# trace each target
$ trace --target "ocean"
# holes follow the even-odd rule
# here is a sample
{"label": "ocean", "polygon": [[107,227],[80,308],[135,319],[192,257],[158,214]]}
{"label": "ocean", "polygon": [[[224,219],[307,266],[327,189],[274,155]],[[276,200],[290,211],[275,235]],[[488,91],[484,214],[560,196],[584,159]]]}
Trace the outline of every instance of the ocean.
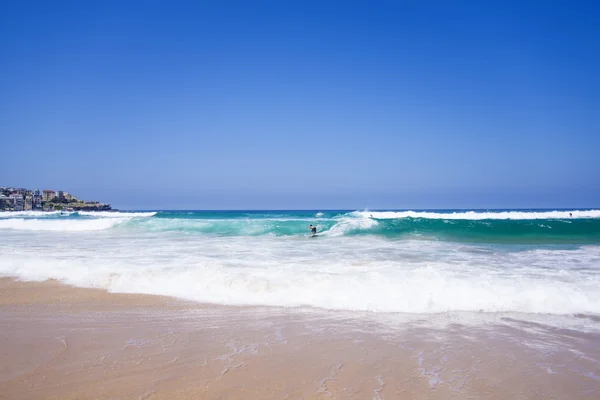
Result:
{"label": "ocean", "polygon": [[[74,286],[106,289],[111,292],[156,294],[213,304],[307,308],[378,313],[386,316],[452,313],[516,313],[532,316],[555,316],[557,321],[579,321],[589,315],[585,329],[600,326],[600,278],[600,210],[501,210],[373,211],[166,211],[138,212],[0,213],[0,275],[34,281],[53,279]],[[319,237],[310,237],[309,223],[317,226]]]}
{"label": "ocean", "polygon": [[[29,212],[0,214],[0,278],[0,303],[1,361],[0,391],[13,398],[248,398],[491,399],[598,399],[600,384],[600,210],[286,211],[173,211],[49,213]],[[317,225],[318,237],[310,237],[309,224]]]}

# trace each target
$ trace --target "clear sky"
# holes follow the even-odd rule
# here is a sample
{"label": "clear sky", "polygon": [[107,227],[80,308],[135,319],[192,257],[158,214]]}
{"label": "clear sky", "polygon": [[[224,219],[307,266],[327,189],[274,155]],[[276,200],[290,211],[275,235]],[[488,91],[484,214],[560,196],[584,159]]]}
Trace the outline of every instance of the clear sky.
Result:
{"label": "clear sky", "polygon": [[237,1],[7,1],[0,2],[0,185],[62,190],[127,209],[375,208],[600,207],[600,1]]}

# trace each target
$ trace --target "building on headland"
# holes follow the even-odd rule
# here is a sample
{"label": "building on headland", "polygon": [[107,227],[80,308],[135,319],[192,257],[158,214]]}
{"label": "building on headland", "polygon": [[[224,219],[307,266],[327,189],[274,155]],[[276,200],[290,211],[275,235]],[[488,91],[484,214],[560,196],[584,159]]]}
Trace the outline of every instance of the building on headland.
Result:
{"label": "building on headland", "polygon": [[14,193],[16,194],[11,194],[10,198],[12,199],[14,211],[23,211],[24,209],[24,199],[22,195],[20,194]]}
{"label": "building on headland", "polygon": [[37,194],[34,194],[32,202],[32,209],[35,210],[41,210],[42,208],[42,197],[39,193],[39,190],[36,190]]}
{"label": "building on headland", "polygon": [[50,201],[56,197],[56,195],[54,191],[52,190],[43,190],[42,201]]}
{"label": "building on headland", "polygon": [[2,194],[0,194],[0,210],[6,210],[10,208],[11,208],[10,200],[9,197],[6,196]]}
{"label": "building on headland", "polygon": [[63,192],[63,196],[66,200],[71,202],[72,201],[77,201],[77,198],[71,194],[67,192]]}
{"label": "building on headland", "polygon": [[86,201],[80,200],[75,196],[67,192],[63,191],[45,190],[41,191],[38,189],[32,190],[9,187],[0,187],[0,211],[22,211],[26,210],[53,211],[57,210],[102,211],[112,211],[110,204],[105,204],[94,201]]}
{"label": "building on headland", "polygon": [[26,195],[24,201],[24,211],[29,211],[33,209],[33,196],[30,195]]}
{"label": "building on headland", "polygon": [[58,191],[57,193],[57,197],[62,200],[66,200],[70,202],[73,201],[77,201],[77,198],[71,194],[67,192],[63,191]]}

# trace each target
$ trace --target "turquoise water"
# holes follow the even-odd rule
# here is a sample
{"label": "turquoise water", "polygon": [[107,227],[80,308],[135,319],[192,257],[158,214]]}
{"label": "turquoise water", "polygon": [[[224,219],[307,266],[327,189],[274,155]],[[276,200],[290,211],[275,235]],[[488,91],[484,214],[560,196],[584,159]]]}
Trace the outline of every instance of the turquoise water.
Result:
{"label": "turquoise water", "polygon": [[267,235],[279,237],[300,237],[309,235],[309,224],[316,225],[320,238],[344,236],[375,236],[392,239],[417,239],[480,243],[567,244],[600,244],[600,210],[484,210],[470,211],[460,210],[410,211],[310,211],[159,211],[140,213],[6,213],[0,216],[0,228],[25,229],[46,228],[50,230],[91,230],[116,229],[121,231],[152,232],[172,232],[189,235],[236,236],[256,236]]}
{"label": "turquoise water", "polygon": [[[153,218],[133,221],[129,224],[129,228],[202,234],[241,236],[250,235],[301,236],[307,234],[309,224],[316,225],[319,233],[325,236],[356,235],[374,235],[398,239],[407,238],[416,238],[440,240],[491,243],[600,243],[600,218],[574,217],[570,216],[574,211],[563,211],[556,216],[546,210],[517,210],[480,211],[472,215],[460,210],[443,210],[434,212],[426,217],[411,216],[403,217],[400,211],[395,216],[385,212],[320,211],[159,211]],[[512,219],[499,219],[498,213],[508,213]],[[594,211],[590,210],[586,215],[594,215]],[[538,214],[540,218],[530,218],[534,214]],[[575,215],[579,215],[580,211],[575,211]]]}
{"label": "turquoise water", "polygon": [[[11,276],[26,280],[54,279],[76,286],[103,288],[111,291],[169,295],[208,303],[299,307],[402,313],[437,313],[450,311],[487,312],[510,312],[559,315],[600,314],[600,210],[514,210],[356,211],[178,211],[47,213],[31,212],[0,214],[0,276]],[[319,237],[309,238],[309,224],[317,225]]]}

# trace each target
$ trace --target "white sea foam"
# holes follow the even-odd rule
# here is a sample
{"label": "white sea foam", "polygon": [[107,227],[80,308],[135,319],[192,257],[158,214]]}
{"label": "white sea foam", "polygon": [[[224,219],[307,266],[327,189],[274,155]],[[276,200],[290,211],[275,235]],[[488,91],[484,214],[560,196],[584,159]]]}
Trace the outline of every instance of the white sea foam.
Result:
{"label": "white sea foam", "polygon": [[[339,310],[367,310],[380,312],[435,313],[449,311],[516,312],[554,314],[600,314],[600,247],[588,246],[572,250],[558,249],[535,249],[528,251],[511,251],[500,254],[493,249],[445,242],[391,241],[378,238],[338,237],[320,241],[296,238],[256,237],[184,237],[177,235],[142,234],[138,235],[72,236],[66,246],[49,233],[39,232],[9,234],[0,232],[0,275],[13,276],[28,280],[56,279],[76,286],[103,288],[115,292],[162,294],[210,303],[247,305],[306,306]],[[30,247],[44,245],[44,252]],[[108,218],[103,223],[116,221]]]}
{"label": "white sea foam", "polygon": [[512,211],[484,212],[472,211],[445,213],[433,212],[397,211],[356,211],[349,214],[361,218],[387,219],[416,218],[432,219],[479,220],[491,219],[504,220],[508,219],[517,220],[549,219],[592,218],[600,218],[600,210],[573,210],[569,211],[543,211],[539,212],[531,211]]}
{"label": "white sea foam", "polygon": [[0,230],[16,230],[39,231],[59,231],[70,232],[93,231],[98,231],[108,229],[128,220],[128,218],[85,219],[32,219],[14,218],[12,219],[4,219],[0,220]]}
{"label": "white sea foam", "polygon": [[79,211],[78,214],[81,215],[94,217],[101,218],[125,218],[123,217],[132,218],[143,218],[155,216],[157,212],[129,212],[107,211]]}
{"label": "white sea foam", "polygon": [[[83,211],[77,212],[52,212],[26,211],[24,212],[12,212],[0,213],[0,230],[13,230],[70,232],[99,231],[109,229],[132,219],[152,217],[157,212],[87,212]],[[75,214],[86,217],[79,219],[70,218]]]}
{"label": "white sea foam", "polygon": [[60,215],[60,211],[51,212],[35,211],[17,211],[15,212],[12,211],[8,212],[0,212],[0,218],[24,218],[22,217],[35,218],[54,217]]}
{"label": "white sea foam", "polygon": [[135,212],[103,211],[54,211],[50,212],[38,211],[31,211],[1,212],[0,210],[0,219],[17,219],[21,218],[34,219],[43,219],[61,217],[67,217],[76,214],[83,216],[98,218],[145,218],[154,216],[157,212]]}
{"label": "white sea foam", "polygon": [[369,218],[351,218],[345,217],[340,219],[337,223],[329,229],[319,234],[329,236],[340,236],[344,235],[353,231],[370,229],[377,225],[378,225],[377,221]]}

